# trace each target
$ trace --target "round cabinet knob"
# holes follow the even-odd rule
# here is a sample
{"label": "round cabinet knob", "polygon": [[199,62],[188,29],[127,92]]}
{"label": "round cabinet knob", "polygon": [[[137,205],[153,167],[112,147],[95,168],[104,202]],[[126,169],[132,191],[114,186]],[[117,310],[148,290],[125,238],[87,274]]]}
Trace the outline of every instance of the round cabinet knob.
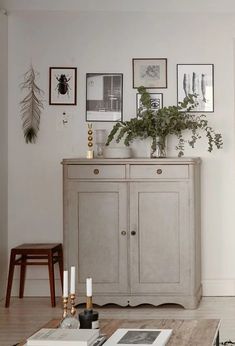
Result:
{"label": "round cabinet knob", "polygon": [[121,235],[125,236],[127,233],[127,232],[123,230],[121,233]]}
{"label": "round cabinet knob", "polygon": [[136,235],[136,231],[131,231],[131,235],[133,236]]}
{"label": "round cabinet knob", "polygon": [[158,174],[162,174],[162,169],[157,169],[156,173]]}
{"label": "round cabinet knob", "polygon": [[98,175],[99,173],[99,169],[94,169],[94,171],[93,171],[95,175]]}

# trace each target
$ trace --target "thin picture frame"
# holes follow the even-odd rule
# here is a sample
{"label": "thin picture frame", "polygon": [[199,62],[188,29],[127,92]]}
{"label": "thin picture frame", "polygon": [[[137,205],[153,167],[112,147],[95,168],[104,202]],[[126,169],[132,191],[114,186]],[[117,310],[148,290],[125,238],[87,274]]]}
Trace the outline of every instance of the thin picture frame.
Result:
{"label": "thin picture frame", "polygon": [[49,105],[77,105],[77,67],[49,67]]}
{"label": "thin picture frame", "polygon": [[117,122],[123,120],[123,73],[86,73],[86,121],[91,122]]}
{"label": "thin picture frame", "polygon": [[191,112],[209,113],[214,112],[214,64],[177,64],[177,104],[183,101],[185,97],[189,94],[197,94],[197,100],[196,98],[198,104]]}
{"label": "thin picture frame", "polygon": [[[149,93],[151,101],[151,109],[155,111],[157,111],[163,107],[163,93]],[[136,95],[136,114],[138,114],[139,110],[139,109],[142,105],[141,100],[141,95],[142,94],[138,93]],[[142,111],[146,110],[143,107]]]}
{"label": "thin picture frame", "polygon": [[133,58],[132,61],[133,86],[134,90],[141,86],[150,89],[162,89],[167,88],[167,58]]}

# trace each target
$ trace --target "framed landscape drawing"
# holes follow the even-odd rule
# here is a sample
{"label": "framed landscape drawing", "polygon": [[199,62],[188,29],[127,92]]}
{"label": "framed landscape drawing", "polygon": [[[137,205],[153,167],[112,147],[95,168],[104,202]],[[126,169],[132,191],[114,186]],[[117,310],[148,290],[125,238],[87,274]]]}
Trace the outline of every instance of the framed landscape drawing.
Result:
{"label": "framed landscape drawing", "polygon": [[155,88],[167,88],[167,58],[155,58],[151,59],[147,58],[132,58],[133,81],[133,88],[137,88],[143,86],[148,89]]}
{"label": "framed landscape drawing", "polygon": [[183,101],[185,97],[189,94],[196,94],[197,98],[198,106],[191,112],[214,112],[214,64],[177,64],[177,103]]}
{"label": "framed landscape drawing", "polygon": [[77,101],[77,68],[73,67],[49,67],[49,105],[76,105]]}
{"label": "framed landscape drawing", "polygon": [[[149,93],[151,101],[151,110],[152,108],[155,112],[163,107],[163,94],[161,93]],[[136,96],[136,108],[137,114],[140,107],[144,107],[143,106],[141,100],[141,94],[137,93]],[[143,108],[142,111],[146,110]]]}
{"label": "framed landscape drawing", "polygon": [[113,122],[122,121],[123,115],[123,74],[119,73],[88,73],[86,76],[86,121],[90,121],[95,122],[99,121],[108,122]]}

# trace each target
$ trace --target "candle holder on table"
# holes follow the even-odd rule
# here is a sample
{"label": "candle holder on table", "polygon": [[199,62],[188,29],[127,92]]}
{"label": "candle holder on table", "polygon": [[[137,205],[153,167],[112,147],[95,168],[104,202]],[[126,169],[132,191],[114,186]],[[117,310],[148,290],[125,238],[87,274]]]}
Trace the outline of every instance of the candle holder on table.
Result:
{"label": "candle holder on table", "polygon": [[99,316],[97,311],[93,311],[93,309],[92,296],[87,296],[86,301],[86,308],[83,312],[79,313],[79,317],[80,327],[82,329],[98,329],[99,327],[99,320],[98,318]]}
{"label": "candle holder on table", "polygon": [[75,317],[76,313],[75,302],[75,294],[70,294],[70,304],[71,306],[70,311],[70,315],[68,312],[68,301],[69,301],[68,297],[63,297],[63,310],[62,319],[60,323],[60,328],[65,329],[77,329],[81,326],[77,317]]}

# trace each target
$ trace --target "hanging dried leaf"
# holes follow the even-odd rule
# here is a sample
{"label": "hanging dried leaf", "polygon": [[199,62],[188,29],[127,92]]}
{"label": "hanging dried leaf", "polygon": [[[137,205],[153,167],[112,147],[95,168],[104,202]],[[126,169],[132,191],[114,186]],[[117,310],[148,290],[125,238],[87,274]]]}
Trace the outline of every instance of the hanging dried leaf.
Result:
{"label": "hanging dried leaf", "polygon": [[22,126],[26,143],[35,143],[37,135],[39,128],[40,121],[41,109],[43,109],[43,104],[41,96],[43,92],[36,84],[35,80],[38,73],[35,72],[32,65],[29,70],[25,73],[24,78],[24,82],[20,84],[21,90],[26,89],[28,93],[20,103],[21,108],[21,112],[20,112],[23,122]]}

